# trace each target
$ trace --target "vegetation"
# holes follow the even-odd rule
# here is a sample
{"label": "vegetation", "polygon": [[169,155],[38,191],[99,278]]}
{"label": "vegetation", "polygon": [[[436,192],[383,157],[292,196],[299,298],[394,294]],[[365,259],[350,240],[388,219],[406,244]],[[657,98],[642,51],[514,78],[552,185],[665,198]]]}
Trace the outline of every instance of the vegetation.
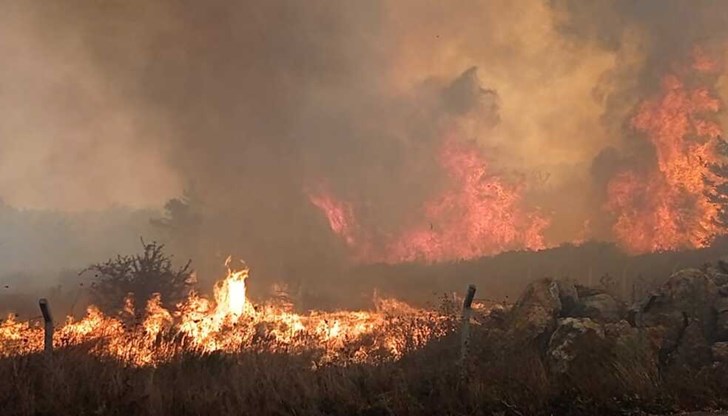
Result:
{"label": "vegetation", "polygon": [[94,303],[106,311],[117,311],[122,309],[124,300],[128,294],[133,293],[136,304],[143,305],[156,293],[160,294],[164,302],[168,305],[173,305],[182,300],[188,294],[193,275],[190,261],[177,268],[172,265],[172,257],[164,253],[164,245],[154,242],[146,243],[142,240],[143,253],[132,255],[119,255],[102,263],[93,264],[81,273],[94,272],[96,279],[92,286],[92,291]]}
{"label": "vegetation", "polygon": [[568,378],[549,375],[536,346],[515,345],[500,332],[476,331],[468,378],[462,378],[457,364],[458,354],[457,336],[444,339],[399,361],[372,365],[327,366],[313,370],[306,355],[242,352],[237,354],[188,355],[158,367],[131,368],[88,354],[87,346],[69,348],[57,351],[51,362],[39,354],[0,360],[0,405],[4,416],[27,415],[308,415],[537,415],[541,414],[580,415],[636,414],[639,410],[655,413],[728,405],[728,369],[724,366],[701,371],[668,372],[656,378],[646,376],[642,365],[617,366],[620,357],[607,355],[583,356]]}
{"label": "vegetation", "polygon": [[[460,334],[455,330],[421,348],[406,349],[403,358],[366,361],[317,361],[316,351],[271,348],[270,327],[259,325],[260,334],[251,339],[251,344],[228,353],[204,353],[184,347],[186,340],[159,332],[148,347],[171,353],[172,359],[153,365],[129,366],[110,356],[96,354],[101,338],[74,345],[60,343],[51,358],[37,353],[0,358],[0,412],[3,416],[50,415],[367,415],[584,415],[663,414],[684,410],[728,408],[728,360],[715,356],[694,366],[692,359],[717,339],[701,339],[699,326],[708,325],[713,338],[721,337],[713,314],[704,322],[699,311],[706,307],[709,293],[716,308],[728,297],[728,274],[707,264],[703,270],[691,269],[674,273],[652,296],[657,298],[641,307],[641,318],[632,322],[622,307],[612,310],[607,298],[622,306],[616,294],[614,279],[603,277],[600,288],[586,287],[563,280],[544,279],[533,282],[510,310],[497,308],[475,316],[467,359],[461,362]],[[143,244],[144,252],[134,256],[123,256],[89,267],[101,276],[93,290],[110,305],[130,291],[145,293],[167,291],[165,296],[180,296],[190,275],[189,263],[176,270],[160,244]],[[405,321],[393,316],[393,325],[380,327],[371,337],[376,338],[405,326]],[[440,311],[446,314],[457,314],[460,307],[445,296]],[[660,351],[668,348],[673,358],[659,362]],[[669,342],[677,332],[676,349]],[[576,308],[569,299],[588,307]]]}

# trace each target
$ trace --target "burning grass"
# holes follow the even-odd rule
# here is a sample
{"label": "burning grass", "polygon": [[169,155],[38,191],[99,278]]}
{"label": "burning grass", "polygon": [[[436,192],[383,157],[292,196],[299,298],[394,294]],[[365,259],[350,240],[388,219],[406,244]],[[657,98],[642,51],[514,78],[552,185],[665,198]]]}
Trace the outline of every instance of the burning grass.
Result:
{"label": "burning grass", "polygon": [[[150,297],[142,314],[136,313],[131,296],[126,299],[124,308],[115,316],[105,314],[95,306],[90,306],[85,317],[77,322],[70,317],[54,333],[54,347],[59,348],[81,345],[93,345],[88,352],[98,357],[114,359],[125,365],[140,366],[154,366],[175,360],[179,355],[189,353],[233,353],[241,351],[308,355],[312,367],[330,364],[368,363],[399,359],[407,352],[423,347],[429,341],[452,331],[454,320],[449,316],[415,308],[393,299],[376,299],[377,307],[375,311],[311,311],[305,314],[294,313],[291,305],[284,302],[270,302],[254,305],[246,296],[247,269],[229,270],[227,277],[215,285],[213,300],[193,292],[173,310],[164,309],[159,296]],[[43,331],[40,325],[16,321],[11,314],[0,326],[0,357],[22,356],[41,351],[43,346]]]}
{"label": "burning grass", "polygon": [[728,362],[695,369],[684,367],[658,367],[646,344],[614,338],[577,338],[588,344],[572,346],[580,351],[570,363],[568,373],[553,372],[541,338],[525,336],[512,323],[520,302],[513,310],[475,308],[468,358],[462,363],[458,319],[449,303],[438,312],[415,308],[393,299],[378,299],[376,310],[295,313],[291,305],[280,301],[255,304],[246,297],[247,269],[232,270],[216,286],[211,299],[194,293],[172,310],[163,307],[159,296],[151,297],[142,313],[137,313],[129,297],[119,314],[111,316],[92,306],[85,318],[57,326],[52,357],[42,354],[42,329],[37,325],[9,318],[0,327],[0,407],[2,416],[55,414],[136,415],[331,415],[536,414],[638,414],[645,411],[661,413],[684,409],[728,407]]}
{"label": "burning grass", "polygon": [[319,358],[313,350],[296,353],[243,350],[231,353],[182,350],[171,359],[154,366],[128,365],[112,357],[100,356],[95,352],[98,340],[59,349],[50,361],[37,353],[0,359],[0,401],[4,415],[70,414],[127,415],[241,415],[358,415],[507,414],[511,415],[550,414],[638,414],[642,411],[668,412],[683,408],[701,408],[728,404],[726,368],[716,368],[709,372],[665,374],[660,380],[642,376],[640,365],[613,371],[614,357],[599,356],[595,366],[594,357],[585,357],[579,371],[574,371],[569,378],[550,377],[534,345],[516,343],[499,332],[477,327],[475,345],[469,364],[469,378],[463,379],[457,366],[458,336],[446,336],[396,360],[387,360],[377,363],[324,364],[312,369],[311,363]]}

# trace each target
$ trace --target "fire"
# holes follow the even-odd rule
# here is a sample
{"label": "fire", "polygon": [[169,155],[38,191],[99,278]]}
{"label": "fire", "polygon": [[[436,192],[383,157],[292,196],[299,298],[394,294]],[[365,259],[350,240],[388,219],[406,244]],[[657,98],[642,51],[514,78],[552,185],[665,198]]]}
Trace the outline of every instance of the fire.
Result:
{"label": "fire", "polygon": [[426,203],[424,211],[425,223],[407,231],[391,244],[385,258],[387,262],[411,261],[419,259],[431,262],[459,259],[469,259],[513,249],[540,249],[545,247],[542,232],[548,224],[547,220],[535,212],[528,212],[522,208],[523,186],[508,184],[497,176],[489,173],[488,164],[480,151],[474,144],[461,142],[451,138],[444,143],[440,155],[440,163],[446,171],[453,186],[436,198]]}
{"label": "fire", "polygon": [[342,237],[348,245],[354,245],[355,242],[354,235],[356,227],[353,216],[353,210],[351,205],[337,200],[323,190],[316,193],[309,193],[309,198],[312,204],[321,210],[325,215],[333,232]]}
{"label": "fire", "polygon": [[[715,222],[720,208],[710,199],[716,185],[725,182],[711,171],[711,166],[726,162],[715,146],[722,131],[717,118],[722,105],[714,89],[724,68],[703,49],[694,48],[690,65],[675,66],[662,78],[660,91],[640,103],[626,123],[639,139],[649,146],[627,146],[627,149],[642,149],[637,157],[622,159],[626,163],[617,169],[607,183],[604,208],[612,215],[611,235],[604,235],[600,227],[591,228],[597,214],[587,218],[580,233],[564,240],[580,245],[591,237],[611,239],[628,252],[634,254],[705,247],[726,230]],[[363,263],[437,262],[476,258],[511,250],[535,250],[547,247],[543,235],[551,221],[538,208],[527,204],[525,186],[495,174],[483,153],[474,143],[455,139],[450,136],[442,141],[437,158],[448,186],[422,203],[418,210],[406,214],[398,228],[385,230],[361,225],[373,223],[360,217],[368,212],[324,189],[309,194],[310,202],[322,211],[328,220],[330,229],[344,241],[353,261]],[[647,162],[645,154],[655,157]]]}
{"label": "fire", "polygon": [[[450,317],[413,307],[393,299],[377,299],[377,311],[313,311],[304,314],[292,313],[290,306],[269,302],[254,304],[246,297],[246,282],[249,273],[248,269],[234,270],[229,268],[227,277],[216,284],[212,300],[193,292],[172,311],[163,308],[158,294],[149,300],[142,316],[135,316],[130,296],[118,316],[106,315],[94,306],[89,307],[86,317],[77,321],[70,317],[54,333],[55,348],[85,344],[90,345],[92,353],[137,366],[154,365],[172,360],[180,354],[189,352],[201,354],[216,352],[231,353],[243,351],[263,351],[310,355],[313,365],[367,362],[385,359],[398,359],[404,354],[448,333],[454,322]],[[0,326],[0,357],[29,354],[42,350],[43,332],[40,323],[20,322],[10,315]]]}
{"label": "fire", "polygon": [[[622,171],[608,183],[608,199],[607,208],[617,216],[613,229],[616,238],[623,247],[633,253],[704,247],[721,231],[713,221],[718,209],[708,199],[705,178],[711,176],[707,163],[717,160],[713,139],[722,133],[719,126],[711,117],[720,110],[720,101],[705,87],[690,87],[674,73],[663,77],[661,92],[655,97],[642,103],[631,121],[632,128],[644,135],[654,148],[657,162],[654,170],[643,172],[632,170]],[[702,74],[716,71],[717,65],[698,53],[692,70]]]}
{"label": "fire", "polygon": [[443,142],[439,155],[439,162],[446,174],[450,185],[445,191],[425,203],[421,212],[416,214],[417,222],[392,235],[385,235],[383,244],[377,244],[372,236],[383,234],[359,229],[351,204],[336,200],[332,195],[324,193],[310,194],[310,199],[327,217],[331,230],[342,238],[353,251],[353,256],[357,261],[395,263],[419,260],[432,263],[451,260],[468,259],[494,254],[511,249],[540,249],[545,247],[543,232],[550,222],[537,211],[524,208],[523,194],[525,188],[520,184],[512,184],[491,173],[487,161],[476,144],[449,138]]}
{"label": "fire", "polygon": [[219,310],[220,316],[230,316],[235,319],[250,311],[245,308],[250,307],[246,295],[246,280],[248,277],[248,268],[237,271],[230,269],[231,257],[228,257],[225,264],[228,269],[228,278],[216,285],[214,289],[214,294]]}
{"label": "fire", "polygon": [[0,339],[9,345],[20,343],[23,343],[23,336],[29,329],[29,324],[26,322],[17,322],[14,314],[9,314],[4,322],[0,326]]}

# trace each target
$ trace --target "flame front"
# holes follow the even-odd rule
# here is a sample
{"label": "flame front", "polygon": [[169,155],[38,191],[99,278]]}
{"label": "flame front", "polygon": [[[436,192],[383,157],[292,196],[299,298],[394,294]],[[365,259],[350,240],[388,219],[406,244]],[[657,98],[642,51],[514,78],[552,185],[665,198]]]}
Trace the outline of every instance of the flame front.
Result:
{"label": "flame front", "polygon": [[[690,87],[674,73],[663,77],[661,92],[655,97],[642,103],[631,121],[632,127],[647,138],[654,149],[656,157],[656,168],[642,171],[626,170],[619,173],[608,184],[608,199],[607,208],[617,216],[613,229],[617,241],[630,252],[637,253],[703,247],[710,243],[714,237],[723,231],[714,221],[718,209],[707,197],[709,190],[705,178],[711,175],[708,165],[718,159],[713,140],[722,133],[720,127],[711,117],[720,110],[720,103],[705,86]],[[698,55],[690,71],[706,77],[717,69],[717,65],[703,55]]]}
{"label": "flame front", "polygon": [[542,233],[549,222],[536,211],[529,212],[522,207],[523,186],[506,183],[503,179],[489,172],[487,162],[478,148],[473,145],[450,138],[443,145],[440,156],[441,164],[447,172],[453,187],[425,205],[425,223],[406,232],[391,244],[384,258],[389,263],[421,259],[430,262],[458,259],[471,259],[512,249],[539,249],[545,246]]}
{"label": "flame front", "polygon": [[545,247],[543,232],[550,222],[536,209],[525,209],[523,200],[524,188],[521,184],[512,184],[489,171],[487,161],[475,143],[460,141],[452,137],[443,141],[439,155],[440,164],[447,175],[450,187],[425,203],[422,212],[416,214],[417,222],[392,235],[381,236],[377,231],[359,229],[351,204],[338,200],[328,192],[309,193],[309,200],[325,214],[332,231],[341,237],[352,251],[355,260],[368,263],[374,262],[395,263],[420,260],[430,263],[449,260],[470,259],[514,249],[540,249]]}
{"label": "flame front", "polygon": [[[254,351],[280,352],[296,354],[310,354],[313,365],[369,362],[385,359],[398,359],[408,351],[421,347],[431,340],[444,335],[452,329],[452,320],[448,317],[413,307],[392,299],[379,300],[377,311],[341,311],[335,312],[313,311],[306,314],[292,313],[290,306],[272,302],[253,305],[246,296],[246,280],[249,272],[246,268],[238,271],[229,269],[227,277],[215,285],[213,301],[194,292],[172,312],[164,308],[158,295],[152,297],[148,302],[143,315],[135,317],[127,300],[125,309],[116,317],[106,315],[94,306],[89,307],[85,317],[77,322],[70,318],[54,332],[54,344],[55,348],[90,343],[94,354],[113,358],[132,365],[153,365],[168,361],[186,352],[200,353]],[[19,322],[11,315],[0,326],[0,357],[28,354],[42,350],[43,332],[40,325],[27,322]]]}
{"label": "flame front", "polygon": [[[376,218],[363,218],[370,210],[369,200],[358,205],[339,199],[325,187],[309,193],[309,201],[324,213],[332,231],[344,241],[353,261],[363,263],[437,262],[477,258],[510,250],[539,249],[565,242],[580,244],[590,239],[613,241],[630,254],[700,248],[708,245],[718,236],[728,231],[715,221],[724,207],[715,204],[716,185],[723,186],[726,178],[718,177],[711,168],[726,163],[725,156],[717,150],[717,138],[721,136],[720,116],[721,106],[717,91],[725,79],[725,67],[697,46],[688,65],[673,65],[662,79],[657,92],[641,100],[624,124],[629,127],[626,139],[614,137],[621,144],[608,148],[616,154],[603,169],[609,172],[605,187],[599,179],[588,192],[603,195],[603,208],[611,215],[603,222],[603,211],[575,212],[575,218],[584,215],[582,230],[571,237],[564,235],[562,241],[545,241],[544,233],[551,222],[534,203],[540,197],[535,192],[532,199],[526,197],[526,187],[497,174],[491,167],[482,150],[472,141],[459,140],[447,135],[440,143],[438,161],[447,184],[445,190],[435,191],[415,210],[403,215],[397,228],[377,229]],[[565,212],[553,211],[554,235],[563,234]]]}

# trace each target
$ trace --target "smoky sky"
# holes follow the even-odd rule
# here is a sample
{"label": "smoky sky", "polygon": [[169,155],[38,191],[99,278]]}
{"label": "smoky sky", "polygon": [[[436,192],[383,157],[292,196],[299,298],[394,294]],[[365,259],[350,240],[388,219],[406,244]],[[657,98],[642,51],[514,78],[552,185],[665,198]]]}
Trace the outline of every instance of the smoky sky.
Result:
{"label": "smoky sky", "polygon": [[218,262],[232,252],[272,275],[320,272],[320,264],[341,264],[344,248],[328,230],[326,220],[308,201],[306,191],[320,186],[360,207],[361,221],[387,234],[408,221],[426,199],[448,185],[436,162],[436,148],[446,134],[479,143],[496,174],[527,181],[527,201],[553,218],[547,237],[552,244],[574,238],[586,220],[600,214],[602,185],[614,166],[643,158],[626,145],[634,135],[624,124],[638,101],[655,90],[661,76],[697,43],[723,56],[728,4],[712,1],[464,1],[450,2],[387,1],[354,2],[320,1],[69,1],[2,3],[0,49],[5,61],[0,72],[0,194],[11,206],[77,211],[120,205],[155,207],[192,188],[199,197],[202,223],[180,248],[199,262]]}

